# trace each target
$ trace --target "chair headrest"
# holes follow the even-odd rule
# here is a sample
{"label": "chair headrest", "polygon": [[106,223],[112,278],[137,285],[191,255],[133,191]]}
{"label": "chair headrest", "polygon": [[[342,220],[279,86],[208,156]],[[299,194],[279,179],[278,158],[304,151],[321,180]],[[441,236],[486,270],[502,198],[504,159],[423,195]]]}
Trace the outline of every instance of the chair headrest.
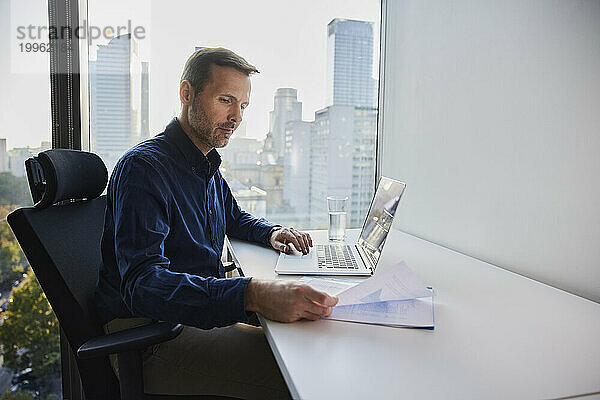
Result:
{"label": "chair headrest", "polygon": [[108,174],[105,164],[98,155],[83,151],[63,149],[52,149],[40,153],[36,156],[25,161],[26,171],[35,208],[45,208],[64,200],[92,199],[101,195],[107,184]]}

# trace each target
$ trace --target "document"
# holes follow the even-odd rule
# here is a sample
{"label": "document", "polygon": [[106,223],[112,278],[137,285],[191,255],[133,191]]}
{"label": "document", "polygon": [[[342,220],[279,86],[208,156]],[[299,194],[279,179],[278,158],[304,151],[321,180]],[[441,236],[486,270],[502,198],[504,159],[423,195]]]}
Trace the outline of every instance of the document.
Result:
{"label": "document", "polygon": [[[313,288],[320,291],[324,292],[332,296],[339,296],[339,294],[359,284],[361,281],[354,280],[350,280],[330,278],[305,277],[300,279],[301,282],[307,284]],[[338,303],[339,306],[339,300]]]}
{"label": "document", "polygon": [[339,300],[338,306],[354,304],[371,303],[392,300],[404,300],[425,297],[430,297],[431,293],[417,276],[413,273],[405,262],[401,262],[380,273],[376,273],[371,277],[363,282],[348,289],[338,295]]}
{"label": "document", "polygon": [[323,278],[313,278],[305,277],[300,280],[316,289],[338,297],[338,304],[334,307],[331,316],[322,318],[336,320],[401,327],[408,327],[433,329],[434,323],[433,288],[427,288],[417,276],[413,273],[405,262],[401,262],[365,280],[354,280]]}
{"label": "document", "polygon": [[371,303],[357,304],[334,307],[330,316],[323,318],[328,319],[390,326],[397,327],[430,328],[434,328],[433,309],[433,297],[406,300],[395,300]]}

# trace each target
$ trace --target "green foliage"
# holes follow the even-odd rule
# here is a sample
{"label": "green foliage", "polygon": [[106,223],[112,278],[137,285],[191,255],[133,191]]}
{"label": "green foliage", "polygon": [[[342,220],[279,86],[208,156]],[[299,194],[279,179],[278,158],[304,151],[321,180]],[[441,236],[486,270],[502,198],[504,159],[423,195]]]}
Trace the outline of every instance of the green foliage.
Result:
{"label": "green foliage", "polygon": [[5,220],[7,215],[14,210],[20,207],[21,206],[15,205],[4,205],[0,204],[0,220]]}
{"label": "green foliage", "polygon": [[14,205],[27,206],[32,205],[32,199],[30,194],[28,182],[26,177],[15,177],[9,172],[0,173],[0,205]]}
{"label": "green foliage", "polygon": [[6,392],[0,396],[0,400],[34,400],[34,399],[33,395],[26,392],[18,391],[14,392],[6,391]]}
{"label": "green foliage", "polygon": [[20,279],[25,270],[27,263],[27,261],[16,239],[6,220],[2,220],[0,223],[0,288],[6,290],[6,288],[10,288],[11,282]]}
{"label": "green foliage", "polygon": [[[12,302],[8,306],[8,310],[2,314],[3,321],[0,321],[0,352],[4,357],[4,366],[15,371],[20,371],[28,367],[32,368],[32,374],[42,380],[60,373],[59,327],[55,316],[32,271],[29,269],[27,278],[11,292]],[[14,281],[21,280],[27,267],[27,261],[15,237],[6,220],[6,216],[16,208],[24,206],[30,206],[32,202],[26,177],[16,177],[9,173],[0,173],[0,291],[7,292]],[[25,392],[7,392],[0,396],[0,400],[31,400],[34,396]],[[52,399],[51,394],[46,399]]]}
{"label": "green foliage", "polygon": [[56,374],[60,371],[60,351],[59,326],[56,317],[31,269],[29,269],[27,277],[20,286],[13,289],[12,294],[12,302],[3,316],[4,320],[0,328],[0,340],[5,366],[15,371],[19,371],[29,367],[33,368],[32,375],[39,377]]}

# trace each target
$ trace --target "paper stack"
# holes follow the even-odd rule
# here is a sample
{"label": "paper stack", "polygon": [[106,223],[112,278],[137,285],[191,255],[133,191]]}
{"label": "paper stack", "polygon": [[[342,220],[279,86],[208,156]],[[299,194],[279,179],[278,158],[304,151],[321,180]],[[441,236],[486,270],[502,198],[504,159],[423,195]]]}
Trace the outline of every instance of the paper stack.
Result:
{"label": "paper stack", "polygon": [[339,301],[327,319],[401,327],[425,328],[434,329],[433,289],[426,287],[414,274],[404,261],[365,280],[360,281],[343,279],[319,278],[303,278],[302,282],[307,284],[316,289],[338,297]]}

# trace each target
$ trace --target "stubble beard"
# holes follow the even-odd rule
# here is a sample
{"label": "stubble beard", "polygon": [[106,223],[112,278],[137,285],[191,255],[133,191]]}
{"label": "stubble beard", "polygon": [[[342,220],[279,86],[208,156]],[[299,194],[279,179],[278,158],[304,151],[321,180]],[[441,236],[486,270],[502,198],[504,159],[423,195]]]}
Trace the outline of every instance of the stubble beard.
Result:
{"label": "stubble beard", "polygon": [[195,100],[188,112],[188,118],[190,127],[195,138],[202,143],[212,148],[216,147],[211,137],[212,135],[212,127],[209,119],[207,113],[199,106]]}
{"label": "stubble beard", "polygon": [[235,131],[236,126],[235,122],[231,124],[227,123],[212,125],[210,119],[204,109],[198,105],[197,101],[195,100],[188,112],[188,120],[193,134],[197,140],[212,148],[221,148],[226,146],[229,142],[229,138],[225,138],[222,142],[219,135],[216,132],[216,128],[232,129]]}

